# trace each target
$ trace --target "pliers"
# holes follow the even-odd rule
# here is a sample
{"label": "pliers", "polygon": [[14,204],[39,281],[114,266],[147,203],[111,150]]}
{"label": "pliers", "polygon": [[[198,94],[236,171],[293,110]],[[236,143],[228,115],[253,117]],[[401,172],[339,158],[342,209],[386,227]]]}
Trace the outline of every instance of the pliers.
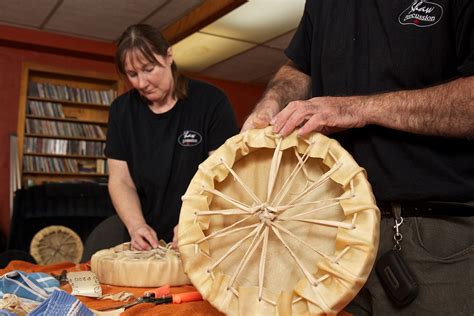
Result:
{"label": "pliers", "polygon": [[111,308],[101,309],[99,311],[105,311],[118,309],[122,308],[127,309],[138,304],[145,303],[151,303],[156,305],[161,304],[166,304],[170,303],[177,304],[184,302],[198,301],[203,299],[200,293],[196,291],[182,293],[176,294],[170,294],[170,285],[166,285],[159,288],[149,291],[145,292],[143,296],[138,298],[134,301],[123,305]]}

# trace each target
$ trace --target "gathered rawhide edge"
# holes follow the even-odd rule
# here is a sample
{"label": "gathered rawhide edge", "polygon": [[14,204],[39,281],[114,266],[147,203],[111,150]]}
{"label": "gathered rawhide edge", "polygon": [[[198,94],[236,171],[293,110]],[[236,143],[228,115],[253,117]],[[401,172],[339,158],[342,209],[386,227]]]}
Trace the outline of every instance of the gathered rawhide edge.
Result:
{"label": "gathered rawhide edge", "polygon": [[184,274],[182,263],[178,252],[170,248],[170,244],[166,244],[162,243],[155,249],[144,251],[136,251],[130,250],[130,241],[116,246],[112,248],[98,251],[91,258],[91,269],[97,276],[100,283],[118,286],[135,287],[157,287],[167,284],[174,286],[190,284],[188,277]]}
{"label": "gathered rawhide edge", "polygon": [[[231,138],[200,165],[183,198],[179,226],[178,240],[184,268],[193,284],[210,303],[222,312],[232,315],[264,314],[301,315],[335,314],[351,301],[366,281],[374,262],[378,245],[380,215],[364,171],[336,141],[316,132],[302,139],[295,132],[285,138],[274,135],[269,127],[261,130],[250,130]],[[335,215],[329,215],[329,210],[333,210]]]}

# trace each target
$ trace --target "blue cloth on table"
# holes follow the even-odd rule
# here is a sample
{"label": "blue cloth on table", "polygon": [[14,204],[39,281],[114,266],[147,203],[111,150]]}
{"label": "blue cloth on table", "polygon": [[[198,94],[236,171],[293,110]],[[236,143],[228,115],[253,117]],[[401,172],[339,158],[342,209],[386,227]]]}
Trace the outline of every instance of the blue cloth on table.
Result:
{"label": "blue cloth on table", "polygon": [[0,295],[2,296],[6,293],[14,294],[20,298],[28,301],[41,302],[45,301],[53,291],[59,289],[59,281],[48,274],[40,272],[32,273],[28,274],[22,271],[16,270],[3,274],[0,278]]}
{"label": "blue cloth on table", "polygon": [[27,316],[42,316],[57,315],[80,316],[94,316],[94,313],[81,303],[78,299],[64,291],[60,290],[55,290],[50,296],[47,300],[42,303]]}

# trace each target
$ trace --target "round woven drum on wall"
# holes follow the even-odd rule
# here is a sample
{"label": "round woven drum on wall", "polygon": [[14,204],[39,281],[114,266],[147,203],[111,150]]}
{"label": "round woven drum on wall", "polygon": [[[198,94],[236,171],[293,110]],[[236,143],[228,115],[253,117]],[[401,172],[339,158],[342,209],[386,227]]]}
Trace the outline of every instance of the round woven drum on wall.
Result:
{"label": "round woven drum on wall", "polygon": [[294,133],[285,138],[274,135],[270,127],[260,130],[251,130],[231,138],[200,165],[184,196],[179,223],[179,247],[185,271],[193,284],[209,302],[222,312],[232,315],[269,314],[289,315],[294,314],[335,314],[350,302],[364,284],[374,263],[378,242],[380,216],[365,172],[336,141],[317,133],[301,138]]}
{"label": "round woven drum on wall", "polygon": [[79,263],[83,253],[83,244],[79,235],[70,228],[60,225],[52,225],[42,229],[34,235],[30,244],[30,253],[39,265],[46,265],[65,262]]}

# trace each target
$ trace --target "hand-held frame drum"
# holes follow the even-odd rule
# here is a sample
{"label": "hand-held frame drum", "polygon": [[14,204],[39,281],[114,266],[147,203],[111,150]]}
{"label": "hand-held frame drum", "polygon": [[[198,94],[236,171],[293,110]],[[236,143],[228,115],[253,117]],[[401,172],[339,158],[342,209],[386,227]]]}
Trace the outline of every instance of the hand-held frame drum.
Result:
{"label": "hand-held frame drum", "polygon": [[373,265],[378,245],[380,215],[365,172],[337,142],[321,134],[313,133],[306,137],[299,137],[294,133],[284,138],[274,134],[270,127],[260,130],[250,130],[231,138],[200,165],[184,196],[179,223],[179,247],[185,271],[193,284],[209,302],[221,311],[231,315],[270,314],[288,315],[295,314],[334,314],[343,309],[364,285]]}

